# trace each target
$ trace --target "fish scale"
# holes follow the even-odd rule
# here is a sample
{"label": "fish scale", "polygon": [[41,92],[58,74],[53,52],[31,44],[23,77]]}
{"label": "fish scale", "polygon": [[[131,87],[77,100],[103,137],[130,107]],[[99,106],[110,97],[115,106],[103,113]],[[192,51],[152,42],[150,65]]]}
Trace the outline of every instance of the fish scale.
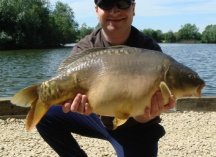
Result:
{"label": "fish scale", "polygon": [[92,48],[73,55],[66,59],[60,66],[57,75],[44,82],[22,89],[15,94],[11,100],[12,103],[20,106],[31,107],[26,119],[26,129],[31,130],[40,120],[47,111],[52,105],[61,104],[69,99],[72,99],[79,93],[87,95],[89,103],[93,112],[99,115],[115,117],[113,123],[115,129],[126,122],[128,118],[143,115],[145,108],[150,106],[152,97],[156,91],[160,90],[163,97],[164,104],[168,103],[170,97],[180,98],[186,96],[201,96],[201,89],[205,86],[205,82],[201,79],[197,73],[188,67],[178,62],[173,58],[161,52],[132,47],[124,46],[120,45],[106,48]]}

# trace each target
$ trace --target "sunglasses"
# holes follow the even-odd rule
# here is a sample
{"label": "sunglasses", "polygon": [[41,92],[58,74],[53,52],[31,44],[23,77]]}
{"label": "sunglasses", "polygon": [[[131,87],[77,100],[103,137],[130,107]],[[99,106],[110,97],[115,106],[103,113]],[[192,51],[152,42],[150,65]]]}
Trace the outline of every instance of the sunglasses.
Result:
{"label": "sunglasses", "polygon": [[97,4],[98,6],[99,7],[104,10],[110,10],[115,6],[119,9],[124,9],[122,10],[127,9],[133,4],[135,3],[131,0],[102,0]]}

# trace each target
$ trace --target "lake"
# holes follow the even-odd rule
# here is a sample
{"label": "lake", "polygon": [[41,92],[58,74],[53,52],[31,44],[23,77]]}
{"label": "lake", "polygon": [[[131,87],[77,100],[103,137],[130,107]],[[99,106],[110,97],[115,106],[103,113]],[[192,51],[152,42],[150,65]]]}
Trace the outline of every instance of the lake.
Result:
{"label": "lake", "polygon": [[[56,49],[34,50],[26,50],[0,51],[0,97],[8,97],[12,96],[15,92],[24,87],[28,86],[32,84],[38,83],[47,79],[54,75],[59,65],[70,53],[72,48],[64,48],[60,49]],[[170,55],[180,62],[190,67],[196,71],[206,82],[206,86],[203,91],[203,95],[208,96],[216,96],[216,44],[160,44],[164,52]]]}

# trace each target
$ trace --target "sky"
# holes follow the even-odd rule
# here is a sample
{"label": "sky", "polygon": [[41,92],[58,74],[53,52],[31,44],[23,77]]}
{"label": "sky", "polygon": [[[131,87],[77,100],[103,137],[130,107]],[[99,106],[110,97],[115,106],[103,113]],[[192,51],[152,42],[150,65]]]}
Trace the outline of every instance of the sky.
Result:
{"label": "sky", "polygon": [[[195,24],[198,28],[201,33],[206,26],[212,24],[216,25],[216,0],[135,0],[136,4],[135,11],[135,16],[133,22],[134,26],[141,30],[150,28],[156,30],[160,30],[164,33],[170,31],[176,32],[183,27],[186,23]],[[85,23],[87,26],[94,27],[96,26],[98,22],[97,17],[95,11],[95,5],[93,0],[60,0],[60,1],[69,5],[73,9],[75,17],[75,20],[80,26]],[[54,5],[57,0],[50,0],[51,4]]]}

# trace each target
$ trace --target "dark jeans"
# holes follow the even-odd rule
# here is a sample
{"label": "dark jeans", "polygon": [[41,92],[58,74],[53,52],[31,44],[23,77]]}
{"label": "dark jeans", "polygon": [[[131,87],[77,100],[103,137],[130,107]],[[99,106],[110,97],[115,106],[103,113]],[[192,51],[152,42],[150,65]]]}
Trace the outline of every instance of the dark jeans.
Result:
{"label": "dark jeans", "polygon": [[87,156],[73,137],[71,133],[76,133],[84,136],[97,138],[107,140],[112,144],[115,150],[118,157],[156,157],[158,149],[158,141],[165,133],[165,132],[162,126],[158,124],[155,124],[147,126],[141,124],[128,128],[117,129],[113,131],[107,130],[103,125],[97,115],[93,114],[89,116],[85,116],[77,113],[70,112],[66,114],[62,112],[62,108],[59,106],[54,106],[50,108],[50,109],[37,126],[38,131],[45,141],[62,157],[85,157]]}

